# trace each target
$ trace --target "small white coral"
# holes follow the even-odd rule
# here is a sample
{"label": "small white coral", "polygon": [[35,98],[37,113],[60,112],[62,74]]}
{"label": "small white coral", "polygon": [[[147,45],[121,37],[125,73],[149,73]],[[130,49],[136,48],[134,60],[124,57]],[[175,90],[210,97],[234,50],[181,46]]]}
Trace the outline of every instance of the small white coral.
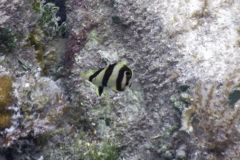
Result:
{"label": "small white coral", "polygon": [[181,130],[188,132],[186,133],[191,133],[193,130],[192,122],[192,118],[193,114],[197,111],[196,110],[194,106],[190,106],[190,107],[184,109],[182,113],[181,124],[182,125],[180,129]]}

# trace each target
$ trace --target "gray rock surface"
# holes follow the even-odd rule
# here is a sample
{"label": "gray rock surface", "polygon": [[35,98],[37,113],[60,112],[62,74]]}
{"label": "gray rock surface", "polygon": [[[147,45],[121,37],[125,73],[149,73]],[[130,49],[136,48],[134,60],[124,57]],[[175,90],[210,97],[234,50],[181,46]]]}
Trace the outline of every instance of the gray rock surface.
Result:
{"label": "gray rock surface", "polygon": [[[93,3],[90,1],[84,1],[85,10],[79,9],[69,13],[69,21],[73,23],[73,29],[79,27],[79,23],[91,23],[86,21],[81,21],[81,17],[95,15],[92,21],[98,23],[98,26],[93,29],[88,36],[88,40],[83,49],[75,53],[75,63],[71,71],[78,77],[71,79],[70,83],[77,80],[80,73],[88,68],[92,68],[101,67],[109,63],[115,62],[116,60],[127,59],[134,72],[134,83],[132,88],[125,92],[121,93],[114,93],[110,91],[107,104],[101,104],[101,100],[106,98],[97,99],[95,98],[95,94],[94,90],[88,94],[83,90],[86,90],[85,83],[78,83],[78,87],[73,88],[77,93],[72,96],[78,96],[77,100],[81,101],[88,110],[89,114],[97,120],[99,113],[96,116],[95,110],[101,110],[108,107],[113,111],[105,111],[104,115],[111,118],[113,125],[110,131],[114,135],[118,134],[118,137],[123,148],[120,155],[125,159],[145,159],[150,156],[152,160],[158,157],[151,139],[163,131],[173,127],[176,123],[174,113],[168,98],[174,90],[174,81],[177,76],[173,68],[178,56],[175,48],[175,44],[170,42],[170,38],[163,31],[163,25],[160,17],[156,17],[149,11],[147,11],[146,5],[133,1],[115,1],[113,4],[108,1],[104,2],[96,1]],[[83,97],[88,99],[88,104],[84,104]],[[69,1],[69,6],[73,5],[76,1]],[[119,19],[120,22],[114,23],[114,18]],[[91,105],[92,97],[95,99]]]}
{"label": "gray rock surface", "polygon": [[[12,110],[16,109],[15,118],[11,127],[1,131],[0,141],[10,137],[9,143],[1,148],[0,155],[6,159],[10,154],[14,160],[19,155],[26,159],[44,159],[57,160],[62,158],[67,159],[102,160],[154,160],[177,159],[217,159],[240,158],[239,146],[239,115],[239,104],[228,105],[228,97],[233,89],[238,89],[239,81],[238,68],[240,41],[240,1],[208,0],[183,1],[167,0],[153,0],[149,1],[137,0],[65,0],[67,31],[63,37],[58,35],[62,28],[56,24],[58,19],[51,13],[52,18],[41,26],[40,20],[44,20],[44,10],[39,12],[32,4],[38,5],[39,0],[32,0],[31,3],[16,0],[12,1],[0,0],[0,27],[9,27],[17,36],[16,48],[10,53],[0,53],[0,74],[6,73],[12,76],[14,80],[14,100]],[[128,61],[129,67],[133,68],[134,74],[132,87],[123,92],[105,91],[102,97],[97,97],[95,86],[80,77],[80,73],[89,69],[99,68],[124,59]],[[180,131],[182,115],[188,106],[195,113],[186,119],[193,128],[192,132]],[[24,149],[19,149],[19,146],[28,146]],[[178,89],[184,86],[189,89]],[[47,4],[39,3],[42,7]],[[222,115],[223,111],[229,115]],[[225,125],[220,128],[219,123]]]}

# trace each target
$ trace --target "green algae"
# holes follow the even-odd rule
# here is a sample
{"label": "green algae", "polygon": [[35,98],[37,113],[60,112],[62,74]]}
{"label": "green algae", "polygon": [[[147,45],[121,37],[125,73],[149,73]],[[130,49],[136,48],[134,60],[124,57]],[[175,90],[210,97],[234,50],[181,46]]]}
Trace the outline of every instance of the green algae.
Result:
{"label": "green algae", "polygon": [[240,85],[239,84],[237,85],[230,90],[228,94],[229,94],[228,98],[228,102],[230,106],[234,107],[237,102],[239,101],[240,97]]}
{"label": "green algae", "polygon": [[117,160],[119,157],[119,148],[117,144],[115,144],[112,140],[106,139],[101,140],[103,141],[89,141],[83,140],[83,138],[79,139],[81,140],[76,141],[76,144],[73,146],[76,147],[79,157],[82,157],[79,159],[88,160]]}
{"label": "green algae", "polygon": [[41,1],[39,0],[34,0],[34,2],[32,4],[32,8],[36,13],[40,13],[41,11]]}
{"label": "green algae", "polygon": [[240,99],[240,90],[239,89],[235,89],[229,94],[228,101],[229,99],[229,104],[233,106],[234,106],[236,102]]}
{"label": "green algae", "polygon": [[44,147],[47,143],[48,141],[52,136],[51,132],[46,132],[46,133],[38,135],[35,140],[37,145],[37,146],[42,147]]}
{"label": "green algae", "polygon": [[64,21],[60,26],[58,23],[59,19],[60,18],[56,15],[59,9],[55,4],[51,3],[45,3],[45,1],[39,0],[34,0],[34,2],[32,4],[32,8],[38,16],[38,19],[36,25],[41,28],[44,33],[47,37],[47,38],[52,39],[56,37],[64,35],[64,34],[66,31],[66,24]]}
{"label": "green algae", "polygon": [[179,91],[182,92],[187,92],[187,90],[191,87],[189,85],[183,84],[184,85],[180,85],[178,88]]}
{"label": "green algae", "polygon": [[32,32],[31,31],[28,37],[28,42],[29,40],[30,44],[34,46],[35,50],[43,50],[44,48],[44,46],[42,42],[43,40],[44,35],[40,27],[35,27],[37,28],[34,28]]}
{"label": "green algae", "polygon": [[36,59],[39,65],[42,70],[42,74],[45,75],[49,75],[49,73],[51,70],[51,69],[55,67],[55,65],[59,59],[60,58],[56,55],[58,54],[54,48],[53,48],[50,50],[48,50],[46,45],[44,45],[44,34],[41,28],[37,27],[29,34],[28,39],[29,44],[34,47],[36,55]]}
{"label": "green algae", "polygon": [[16,46],[16,35],[9,29],[0,27],[0,52],[8,53],[12,51]]}
{"label": "green algae", "polygon": [[51,69],[55,67],[55,66],[59,60],[58,55],[57,57],[57,52],[55,50],[51,50],[47,52],[46,52],[43,57],[44,65],[42,69],[43,74],[45,75],[49,75],[51,71]]}
{"label": "green algae", "polygon": [[[120,150],[118,144],[115,140],[111,139],[101,139],[95,140],[89,137],[88,133],[84,131],[80,132],[74,132],[70,131],[70,135],[68,130],[67,132],[66,129],[62,128],[63,129],[59,129],[52,134],[52,136],[57,135],[59,135],[57,137],[61,135],[65,137],[58,142],[54,142],[51,146],[51,148],[47,147],[45,147],[44,158],[49,159],[60,159],[65,158],[70,156],[72,158],[70,159],[87,160],[116,160],[119,158]],[[43,139],[43,142],[45,142],[45,139]]]}
{"label": "green algae", "polygon": [[94,28],[88,35],[88,40],[90,43],[94,43],[98,44],[99,43],[100,44],[104,42],[104,37],[100,36],[96,30]]}
{"label": "green algae", "polygon": [[51,23],[55,23],[53,19],[56,18],[56,14],[59,8],[54,5],[53,3],[46,3],[46,4],[42,6],[42,11],[41,15],[42,14],[39,20],[39,25],[42,27],[46,26],[44,25],[49,25]]}
{"label": "green algae", "polygon": [[57,38],[63,36],[66,31],[66,24],[64,21],[60,26],[58,23],[59,19],[60,18],[56,15],[59,9],[55,4],[43,1],[44,0],[34,0],[32,4],[32,9],[35,11],[37,19],[33,29],[28,36],[28,41],[32,47],[33,45],[35,50],[36,55],[36,59],[41,69],[41,71],[42,75],[46,76],[55,71],[56,64],[57,64],[59,59],[56,47],[56,45],[53,49],[51,45],[51,50],[49,50],[50,46],[49,43]]}
{"label": "green algae", "polygon": [[112,22],[116,24],[122,24],[122,22],[120,18],[121,17],[116,16],[112,16]]}
{"label": "green algae", "polygon": [[36,57],[37,61],[42,69],[43,67],[44,69],[44,57],[45,47],[43,43],[43,35],[44,37],[42,30],[40,28],[36,28],[29,34],[28,39],[28,40],[31,46],[34,46],[34,48],[36,52]]}
{"label": "green algae", "polygon": [[99,149],[96,145],[92,146],[91,147],[87,155],[89,156],[89,159],[94,160],[117,160],[119,156],[119,150],[117,146],[111,142],[107,141],[105,143],[104,141]]}

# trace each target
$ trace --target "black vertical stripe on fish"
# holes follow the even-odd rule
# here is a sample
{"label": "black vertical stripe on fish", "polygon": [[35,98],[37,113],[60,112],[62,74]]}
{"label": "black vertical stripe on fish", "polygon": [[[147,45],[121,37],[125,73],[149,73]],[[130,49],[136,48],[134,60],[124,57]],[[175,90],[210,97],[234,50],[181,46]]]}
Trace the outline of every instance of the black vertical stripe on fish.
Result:
{"label": "black vertical stripe on fish", "polygon": [[110,65],[109,64],[108,68],[107,68],[105,73],[104,74],[102,82],[102,86],[107,86],[107,83],[113,71],[115,66],[117,63],[115,63]]}
{"label": "black vertical stripe on fish", "polygon": [[102,68],[100,69],[94,73],[94,74],[89,77],[89,81],[92,82],[92,81],[96,76],[97,78],[97,75],[105,68]]}
{"label": "black vertical stripe on fish", "polygon": [[[126,76],[127,74],[126,79],[126,84],[124,85],[128,86],[129,84],[129,82],[132,76],[132,72],[128,67],[126,70]],[[130,85],[131,85],[131,84],[130,83]],[[129,87],[130,87],[130,86],[129,85]]]}
{"label": "black vertical stripe on fish", "polygon": [[105,89],[101,86],[98,87],[98,92],[99,96],[101,96],[103,92],[103,89]]}
{"label": "black vertical stripe on fish", "polygon": [[121,85],[124,77],[124,72],[128,69],[127,66],[123,66],[119,71],[119,72],[116,83],[116,89],[119,91],[123,91],[124,90]]}

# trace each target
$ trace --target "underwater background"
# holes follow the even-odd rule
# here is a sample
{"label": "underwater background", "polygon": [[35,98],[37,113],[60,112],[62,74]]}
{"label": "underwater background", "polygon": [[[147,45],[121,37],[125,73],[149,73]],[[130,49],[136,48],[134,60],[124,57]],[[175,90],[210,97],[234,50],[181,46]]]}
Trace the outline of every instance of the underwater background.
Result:
{"label": "underwater background", "polygon": [[[0,160],[240,160],[240,154],[240,16],[240,0],[81,0],[0,0]],[[132,86],[123,92],[116,92],[110,89],[104,91],[102,96],[96,95],[96,86],[83,79],[80,75],[83,71],[101,68],[125,59],[133,72]]]}

